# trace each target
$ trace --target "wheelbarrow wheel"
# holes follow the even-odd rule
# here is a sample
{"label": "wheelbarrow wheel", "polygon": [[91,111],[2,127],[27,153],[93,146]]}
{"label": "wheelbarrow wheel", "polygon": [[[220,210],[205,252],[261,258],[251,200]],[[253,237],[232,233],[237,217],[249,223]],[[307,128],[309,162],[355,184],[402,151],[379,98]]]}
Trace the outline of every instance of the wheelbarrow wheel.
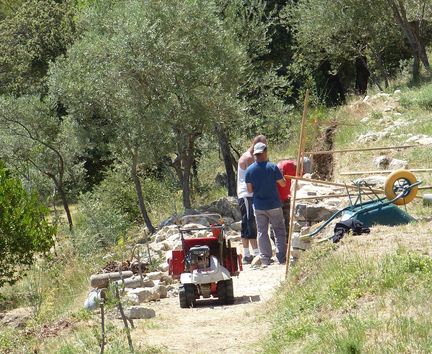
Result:
{"label": "wheelbarrow wheel", "polygon": [[409,188],[407,195],[403,198],[397,199],[393,204],[399,205],[403,205],[407,204],[413,200],[417,196],[418,187],[416,186],[411,188],[407,187],[417,182],[415,175],[409,171],[401,169],[393,172],[388,176],[385,182],[384,190],[386,197],[390,200],[394,199],[405,188]]}

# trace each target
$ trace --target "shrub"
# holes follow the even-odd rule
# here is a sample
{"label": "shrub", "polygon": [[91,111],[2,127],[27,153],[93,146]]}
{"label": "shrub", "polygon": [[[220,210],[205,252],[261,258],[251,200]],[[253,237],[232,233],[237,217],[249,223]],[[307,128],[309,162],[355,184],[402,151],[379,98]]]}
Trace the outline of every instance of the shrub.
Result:
{"label": "shrub", "polygon": [[103,250],[117,243],[126,233],[131,224],[127,214],[118,209],[115,205],[105,203],[95,194],[87,193],[81,196],[79,207],[80,213],[78,217],[78,221],[76,231],[72,236],[74,241],[74,245],[79,253],[85,255],[89,255],[97,251]]}
{"label": "shrub", "polygon": [[20,181],[12,177],[2,164],[0,164],[0,287],[6,283],[14,283],[23,273],[19,271],[29,266],[34,262],[35,255],[48,252],[54,243],[55,228],[49,225],[45,218],[47,214],[48,210],[40,204],[36,195],[27,193],[23,187]]}
{"label": "shrub", "polygon": [[400,100],[401,104],[405,107],[409,108],[414,107],[418,107],[422,109],[429,110],[432,108],[432,84],[427,84],[419,88],[410,90],[403,94]]}

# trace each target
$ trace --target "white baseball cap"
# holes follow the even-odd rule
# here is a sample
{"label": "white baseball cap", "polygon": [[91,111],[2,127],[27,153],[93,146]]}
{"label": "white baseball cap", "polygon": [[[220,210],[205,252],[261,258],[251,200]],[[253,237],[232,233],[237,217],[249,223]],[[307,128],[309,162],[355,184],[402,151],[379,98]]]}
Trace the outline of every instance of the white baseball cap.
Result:
{"label": "white baseball cap", "polygon": [[254,149],[253,153],[254,155],[263,153],[267,148],[266,144],[262,143],[263,142],[259,142],[254,145]]}

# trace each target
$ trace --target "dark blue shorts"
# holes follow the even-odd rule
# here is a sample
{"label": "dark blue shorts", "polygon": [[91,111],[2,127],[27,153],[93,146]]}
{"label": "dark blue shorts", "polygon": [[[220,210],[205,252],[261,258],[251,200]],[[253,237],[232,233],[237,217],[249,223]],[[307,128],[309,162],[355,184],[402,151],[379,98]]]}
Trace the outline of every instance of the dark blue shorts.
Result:
{"label": "dark blue shorts", "polygon": [[257,239],[257,231],[256,224],[253,207],[253,197],[246,197],[244,198],[239,198],[238,201],[242,217],[241,228],[241,237],[248,239]]}

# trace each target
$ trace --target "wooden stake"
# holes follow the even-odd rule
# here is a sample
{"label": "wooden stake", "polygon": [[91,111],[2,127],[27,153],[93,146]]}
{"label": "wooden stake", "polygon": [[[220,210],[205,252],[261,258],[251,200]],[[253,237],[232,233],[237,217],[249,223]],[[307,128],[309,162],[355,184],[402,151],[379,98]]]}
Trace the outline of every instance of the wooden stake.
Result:
{"label": "wooden stake", "polygon": [[124,324],[128,342],[129,348],[131,353],[134,353],[134,349],[133,347],[132,340],[129,329],[128,322],[124,313],[123,308],[121,303],[121,299],[119,294],[118,285],[119,284],[115,283],[115,293],[117,300],[117,306]]}
{"label": "wooden stake", "polygon": [[363,186],[347,185],[347,184],[331,182],[327,181],[318,180],[300,177],[285,175],[284,177],[289,179],[305,181],[307,182],[326,185],[341,187],[346,188],[357,190],[363,190],[361,191],[380,193],[384,193],[384,191],[383,190],[375,189],[371,189],[367,187]]}
{"label": "wooden stake", "polygon": [[[355,172],[351,171],[341,172],[338,174],[343,175],[355,175],[374,174],[388,174],[394,172],[394,170],[373,170],[369,171],[359,171]],[[425,168],[423,169],[408,169],[408,171],[413,172],[428,172],[432,171],[432,168]]]}
{"label": "wooden stake", "polygon": [[100,302],[101,320],[101,337],[100,350],[100,354],[104,354],[105,342],[105,324],[104,305],[104,299],[101,299]]}
{"label": "wooden stake", "polygon": [[[347,194],[330,194],[328,195],[313,196],[297,197],[296,200],[301,200],[321,199],[334,198],[348,197],[351,195]],[[373,193],[368,193],[363,192],[362,195],[376,195]],[[354,196],[356,195],[352,195],[350,196]]]}
{"label": "wooden stake", "polygon": [[308,155],[325,154],[342,153],[349,152],[370,151],[386,150],[397,149],[402,149],[414,147],[420,147],[417,145],[404,145],[400,146],[380,147],[365,148],[349,149],[338,150],[324,151],[314,151],[306,152],[303,154]]}
{"label": "wooden stake", "polygon": [[[304,151],[304,147],[306,138],[306,129],[305,129],[308,107],[309,90],[307,90],[305,96],[304,102],[304,106],[302,118],[298,152],[297,157],[296,176],[300,176],[302,171]],[[290,219],[290,223],[287,242],[286,258],[286,262],[285,277],[289,276],[288,275],[289,267],[290,263],[291,247],[291,243],[292,235],[294,224],[294,215],[296,204],[297,180],[294,180],[293,193],[291,197]]]}

